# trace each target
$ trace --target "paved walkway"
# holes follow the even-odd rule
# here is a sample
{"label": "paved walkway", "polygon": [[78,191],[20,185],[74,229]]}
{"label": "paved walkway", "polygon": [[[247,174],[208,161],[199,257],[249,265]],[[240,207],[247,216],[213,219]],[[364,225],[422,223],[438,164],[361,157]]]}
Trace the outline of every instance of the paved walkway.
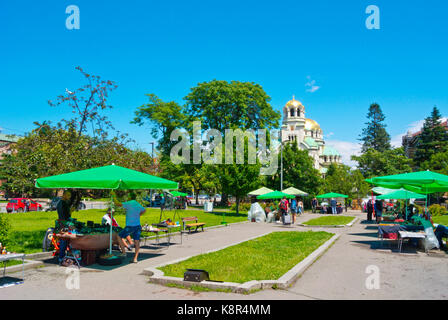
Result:
{"label": "paved walkway", "polygon": [[[334,245],[304,273],[300,279],[288,290],[263,290],[250,295],[214,292],[193,292],[189,290],[166,287],[148,283],[148,277],[141,274],[144,268],[236,243],[267,232],[293,230],[301,231],[311,229],[297,226],[286,228],[280,225],[249,223],[234,224],[227,227],[209,229],[205,232],[184,236],[182,246],[178,235],[173,239],[177,244],[158,250],[149,244],[141,253],[139,264],[125,264],[115,267],[104,267],[97,265],[81,268],[80,289],[66,289],[67,268],[49,264],[42,268],[25,271],[25,284],[0,289],[0,299],[174,299],[327,299],[448,299],[448,255],[443,252],[434,252],[429,255],[407,248],[401,254],[397,252],[395,241],[391,247],[387,242],[382,248],[377,237],[377,228],[375,224],[365,224],[365,215],[358,212],[349,212],[347,214],[361,218],[352,227],[323,229],[317,228],[312,229],[333,232],[341,235]],[[366,271],[366,267],[374,265],[379,269],[380,288],[371,290],[366,289],[366,280],[369,275]],[[306,214],[297,220],[302,222],[321,215]],[[128,254],[129,261],[133,254]]]}

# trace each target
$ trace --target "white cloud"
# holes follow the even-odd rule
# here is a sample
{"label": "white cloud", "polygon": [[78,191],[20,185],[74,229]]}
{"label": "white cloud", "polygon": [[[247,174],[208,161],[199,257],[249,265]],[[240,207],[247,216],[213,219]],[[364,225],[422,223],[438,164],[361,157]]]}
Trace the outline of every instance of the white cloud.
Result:
{"label": "white cloud", "polygon": [[[409,124],[406,131],[391,138],[391,145],[394,147],[401,147],[402,145],[402,137],[408,133],[415,133],[421,130],[423,126],[424,122],[424,120],[418,120],[420,121],[411,122],[413,123]],[[448,118],[442,118],[441,121],[447,121],[448,119]]]}
{"label": "white cloud", "polygon": [[310,92],[311,93],[315,92],[320,89],[320,86],[315,85],[316,83],[316,81],[315,80],[311,80],[311,77],[309,76],[307,76],[308,81],[305,85],[305,87],[308,87],[308,89],[306,89],[306,92]]}
{"label": "white cloud", "polygon": [[325,144],[334,148],[341,154],[342,162],[343,163],[353,168],[357,166],[357,162],[351,160],[351,156],[354,155],[360,155],[361,149],[361,144],[352,142],[335,140],[328,140]]}

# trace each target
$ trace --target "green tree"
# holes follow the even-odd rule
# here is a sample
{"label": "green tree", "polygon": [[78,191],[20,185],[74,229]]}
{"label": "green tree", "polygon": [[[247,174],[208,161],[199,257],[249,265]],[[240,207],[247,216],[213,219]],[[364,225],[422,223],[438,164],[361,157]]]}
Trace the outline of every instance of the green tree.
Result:
{"label": "green tree", "polygon": [[377,176],[392,175],[401,173],[412,172],[412,160],[406,157],[403,148],[396,148],[380,152],[373,149],[369,149],[359,156],[352,156],[351,159],[358,162],[358,168],[364,177],[369,178]]}
{"label": "green tree", "polygon": [[425,161],[430,161],[432,156],[439,153],[443,153],[448,151],[448,132],[441,124],[441,119],[442,117],[437,107],[434,107],[429,117],[425,119],[421,133],[418,137],[415,155],[414,158],[415,165],[420,169]]}
{"label": "green tree", "polygon": [[334,192],[343,194],[347,195],[352,199],[354,198],[359,199],[366,195],[370,187],[368,183],[364,181],[365,179],[360,170],[356,169],[353,169],[346,165],[340,164],[331,164],[329,168],[325,177],[324,188],[324,193]]}
{"label": "green tree", "polygon": [[[190,123],[195,120],[200,120],[204,129],[215,129],[223,133],[228,129],[239,129],[243,130],[254,129],[268,129],[277,127],[281,117],[280,113],[275,111],[269,103],[271,99],[266,93],[260,85],[252,82],[226,81],[213,80],[209,82],[199,83],[196,87],[192,88],[189,94],[185,97],[186,105],[186,114],[188,115]],[[257,183],[251,184],[249,180],[253,178],[257,166],[245,164],[232,166],[232,169],[225,167],[230,165],[220,165],[216,167],[216,175],[221,178],[222,196],[222,203],[227,204],[227,194],[228,190],[240,190],[230,193],[239,199],[239,193],[245,190],[249,191]],[[235,181],[224,177],[229,174],[233,174],[229,170],[235,174]],[[249,183],[250,187],[243,187],[239,188],[234,181],[241,183],[245,186]],[[240,180],[247,173],[247,182]],[[239,172],[237,167],[241,167]]]}
{"label": "green tree", "polygon": [[353,185],[352,177],[350,167],[342,164],[338,164],[332,163],[330,166],[325,176],[324,185],[324,192],[327,193],[334,192],[343,194],[348,195],[351,197],[352,193]]}
{"label": "green tree", "polygon": [[[320,187],[323,181],[318,170],[314,168],[314,162],[306,150],[300,150],[298,147],[297,142],[285,144],[283,148],[283,188],[294,187],[298,188],[312,195],[316,195],[321,191]],[[267,186],[275,190],[280,190],[280,170],[279,170],[275,175],[266,177],[267,181]]]}
{"label": "green tree", "polygon": [[448,175],[448,151],[444,151],[446,152],[433,154],[430,159],[424,162],[421,167],[422,170],[428,170],[436,172],[443,174]]}
{"label": "green tree", "polygon": [[6,182],[3,186],[8,192],[24,194],[35,192],[34,183],[35,179],[43,177],[112,164],[112,163],[148,173],[152,160],[147,153],[140,150],[132,150],[126,147],[118,138],[106,139],[95,138],[85,135],[79,136],[77,131],[73,128],[66,129],[55,127],[46,124],[38,127],[19,140],[14,146],[10,155],[5,156],[0,167],[0,175],[6,178]]}
{"label": "green tree", "polygon": [[140,126],[147,123],[151,126],[151,134],[153,138],[158,139],[158,144],[157,148],[165,155],[169,155],[171,148],[175,143],[170,141],[170,134],[176,129],[181,129],[186,127],[186,116],[183,112],[183,109],[180,105],[173,101],[169,102],[165,102],[160,99],[154,94],[147,94],[149,102],[139,107],[135,112],[135,118],[131,123],[137,124]]}
{"label": "green tree", "polygon": [[232,82],[214,80],[209,82],[199,83],[196,87],[192,88],[190,93],[184,98],[186,102],[186,113],[189,117],[189,121],[200,120],[204,129],[216,129],[223,133],[225,129],[238,128],[242,130],[253,129],[273,128],[278,126],[281,115],[273,109],[269,102],[271,99],[259,84],[248,82],[230,81]]}
{"label": "green tree", "polygon": [[359,140],[363,142],[362,147],[362,153],[366,153],[368,149],[373,149],[377,151],[383,152],[391,149],[390,141],[390,137],[386,130],[386,126],[384,123],[385,117],[380,106],[376,103],[370,104],[369,110],[367,116],[368,122],[366,123],[367,127],[362,130],[361,136]]}

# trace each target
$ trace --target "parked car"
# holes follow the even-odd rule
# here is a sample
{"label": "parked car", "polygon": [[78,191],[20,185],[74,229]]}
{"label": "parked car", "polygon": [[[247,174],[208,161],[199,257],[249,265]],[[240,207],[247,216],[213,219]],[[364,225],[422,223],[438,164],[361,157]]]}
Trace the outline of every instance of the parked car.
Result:
{"label": "parked car", "polygon": [[[61,197],[55,197],[53,198],[52,198],[48,208],[47,207],[46,211],[56,211],[57,209],[57,205],[58,203],[61,199]],[[81,210],[86,209],[86,205],[84,202],[80,202],[77,210]]]}
{"label": "parked car", "polygon": [[29,198],[14,198],[10,199],[6,207],[6,211],[9,213],[13,212],[20,212],[37,211],[41,211],[42,209],[42,205]]}

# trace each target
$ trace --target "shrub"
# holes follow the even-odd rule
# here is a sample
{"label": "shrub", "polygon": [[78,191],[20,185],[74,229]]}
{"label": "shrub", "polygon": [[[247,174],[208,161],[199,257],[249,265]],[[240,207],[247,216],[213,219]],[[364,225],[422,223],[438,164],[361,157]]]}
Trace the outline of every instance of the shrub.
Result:
{"label": "shrub", "polygon": [[[251,206],[251,204],[249,203],[240,203],[239,206],[239,210],[240,212],[245,211],[249,211]],[[231,205],[230,210],[232,211],[236,211],[236,203],[235,203]]]}
{"label": "shrub", "polygon": [[428,208],[431,215],[432,216],[441,216],[447,214],[447,213],[446,209],[442,206],[437,204],[433,204]]}
{"label": "shrub", "polygon": [[3,213],[1,214],[0,215],[0,241],[2,244],[3,245],[7,242],[10,229],[11,229],[11,225],[9,220],[7,216],[7,214]]}

